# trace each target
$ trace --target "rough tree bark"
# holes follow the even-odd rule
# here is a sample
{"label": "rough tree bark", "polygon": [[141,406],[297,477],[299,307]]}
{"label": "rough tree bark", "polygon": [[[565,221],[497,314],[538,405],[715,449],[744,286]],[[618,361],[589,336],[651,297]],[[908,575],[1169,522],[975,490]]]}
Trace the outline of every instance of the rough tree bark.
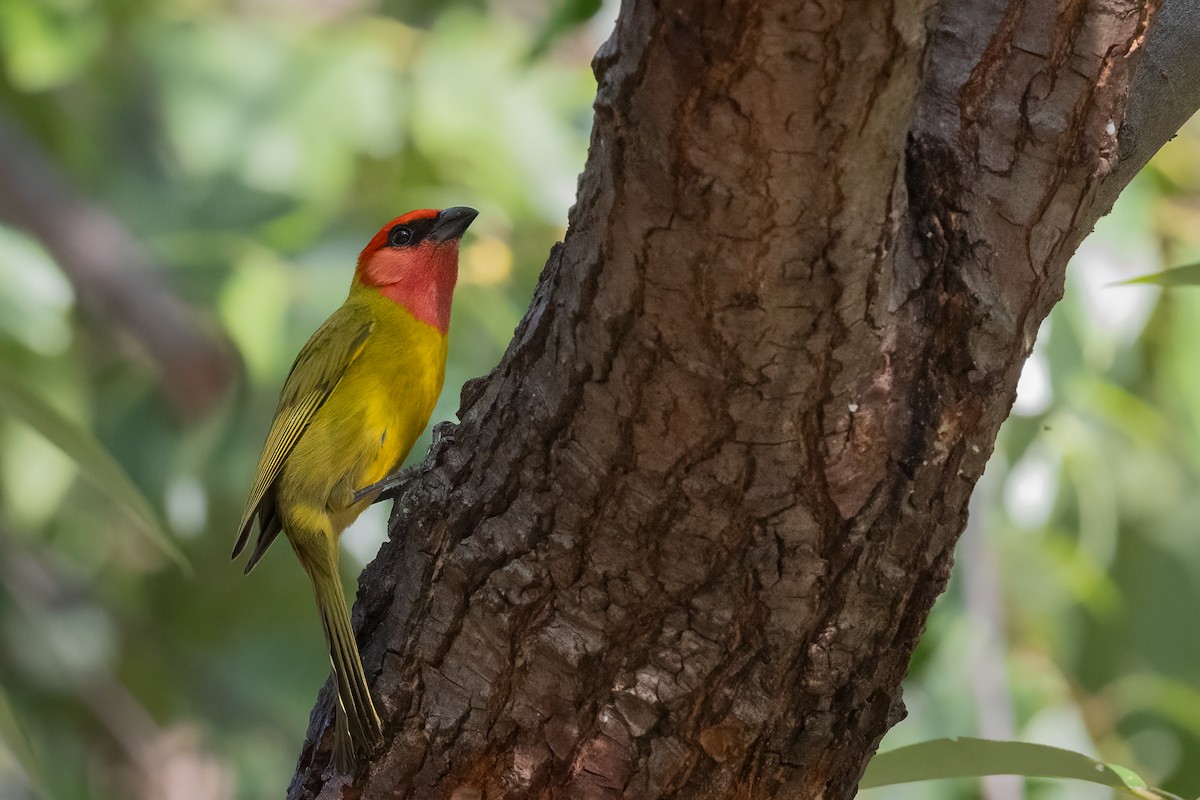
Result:
{"label": "rough tree bark", "polygon": [[396,504],[389,541],[363,575],[355,616],[389,740],[349,785],[326,775],[328,690],[322,695],[290,794],[291,798],[849,798],[881,735],[904,714],[898,688],[930,606],[945,584],[972,488],[986,463],[1040,322],[1062,291],[1066,261],[1124,184],[1199,103],[1195,0],[1171,0],[1167,8],[1126,0],[892,0],[626,0],[614,35],[595,58],[599,88],[591,150],[566,239],[551,255],[530,308],[498,368],[463,389],[461,425],[448,427]]}

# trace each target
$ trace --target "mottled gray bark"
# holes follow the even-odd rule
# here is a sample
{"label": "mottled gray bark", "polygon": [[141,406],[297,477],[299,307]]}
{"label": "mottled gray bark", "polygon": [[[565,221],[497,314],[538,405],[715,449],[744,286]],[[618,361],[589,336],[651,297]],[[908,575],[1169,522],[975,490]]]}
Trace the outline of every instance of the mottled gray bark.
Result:
{"label": "mottled gray bark", "polygon": [[[356,619],[389,741],[362,766],[352,786],[321,774],[328,760],[328,692],[321,698],[290,796],[294,798],[849,798],[880,737],[903,713],[898,687],[930,606],[945,584],[972,488],[986,462],[1039,324],[1061,293],[1067,259],[1131,173],[1119,162],[1130,87],[1156,6],[1117,0],[956,0],[841,0],[630,0],[595,63],[599,86],[591,151],[565,242],[552,253],[531,306],[498,368],[464,387],[460,426],[448,429],[397,503],[389,541],[362,577]],[[1156,149],[1194,104],[1195,97],[1137,128],[1137,159]]]}

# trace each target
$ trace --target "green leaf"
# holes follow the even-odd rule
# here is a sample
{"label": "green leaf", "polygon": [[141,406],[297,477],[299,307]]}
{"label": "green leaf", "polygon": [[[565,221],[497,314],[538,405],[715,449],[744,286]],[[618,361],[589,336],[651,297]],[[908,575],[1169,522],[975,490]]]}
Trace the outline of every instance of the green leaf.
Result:
{"label": "green leaf", "polygon": [[40,769],[30,740],[15,714],[7,696],[0,686],[0,747],[6,748],[24,773],[31,789],[38,794],[43,794]]}
{"label": "green leaf", "polygon": [[123,510],[138,530],[190,574],[191,569],[186,557],[161,526],[149,503],[136,487],[120,465],[91,433],[59,412],[25,385],[8,370],[0,364],[0,408],[5,409],[27,424],[60,449],[78,465],[84,478],[112,500]]}
{"label": "green leaf", "polygon": [[1128,285],[1147,284],[1171,287],[1176,286],[1195,286],[1200,285],[1200,263],[1176,267],[1160,272],[1142,276],[1118,282],[1112,285]]}
{"label": "green leaf", "polygon": [[1079,753],[1050,746],[1010,741],[998,741],[969,738],[954,738],[928,741],[877,754],[869,764],[860,785],[864,789],[919,781],[1009,774],[1030,777],[1076,779],[1115,788],[1141,798],[1171,797],[1164,793],[1148,788],[1140,777],[1128,769],[1106,764]]}

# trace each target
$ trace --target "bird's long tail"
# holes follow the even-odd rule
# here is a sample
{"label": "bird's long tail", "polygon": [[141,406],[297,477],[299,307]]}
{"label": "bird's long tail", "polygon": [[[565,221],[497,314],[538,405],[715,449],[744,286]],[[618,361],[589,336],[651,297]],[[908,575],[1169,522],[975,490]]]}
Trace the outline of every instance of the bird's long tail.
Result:
{"label": "bird's long tail", "polygon": [[333,677],[337,694],[335,717],[334,766],[340,773],[352,772],[360,748],[367,749],[382,739],[381,723],[372,702],[336,568],[331,571],[310,570],[329,651]]}

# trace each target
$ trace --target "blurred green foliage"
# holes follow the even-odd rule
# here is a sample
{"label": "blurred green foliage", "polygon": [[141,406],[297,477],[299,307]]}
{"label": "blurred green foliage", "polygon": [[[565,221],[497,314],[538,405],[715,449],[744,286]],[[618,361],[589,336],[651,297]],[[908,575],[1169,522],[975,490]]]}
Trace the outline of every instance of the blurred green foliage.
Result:
{"label": "blurred green foliage", "polygon": [[[280,796],[289,781],[313,701],[329,670],[307,582],[286,548],[270,555],[250,579],[227,560],[233,532],[282,381],[299,346],[345,296],[358,250],[384,221],[413,208],[468,204],[482,211],[464,248],[446,389],[434,419],[452,419],[461,383],[495,365],[527,303],[551,243],[560,239],[586,150],[594,83],[588,66],[596,35],[566,35],[535,62],[527,57],[551,11],[538,5],[422,2],[391,8],[353,0],[268,0],[240,3],[197,0],[4,0],[0,5],[0,111],[23,125],[81,190],[117,215],[145,245],[179,295],[233,343],[245,369],[239,388],[217,412],[194,426],[181,423],[167,406],[144,359],[98,320],[80,312],[72,287],[38,244],[16,229],[0,227],[0,360],[63,414],[92,431],[150,499],[195,568],[188,578],[79,475],[73,461],[12,415],[0,412],[0,672],[15,724],[24,733],[0,747],[0,798],[32,796],[31,782],[58,798],[207,798]],[[379,506],[347,535],[346,575],[355,575],[385,537],[387,508]]]}
{"label": "blurred green foliage", "polygon": [[[117,215],[149,249],[174,289],[235,347],[245,371],[239,388],[215,414],[192,426],[175,418],[138,351],[81,311],[72,287],[38,244],[17,230],[0,226],[0,359],[60,411],[103,443],[156,508],[196,571],[187,578],[80,475],[73,461],[14,416],[0,415],[0,800],[43,794],[63,798],[218,798],[279,796],[287,784],[326,663],[306,580],[286,550],[270,555],[250,580],[226,560],[232,535],[282,379],[302,342],[344,296],[357,250],[383,221],[409,208],[469,204],[483,211],[464,249],[446,392],[434,418],[452,419],[461,382],[494,366],[528,300],[551,243],[559,238],[584,155],[594,86],[587,63],[607,28],[589,0],[434,3],[430,0],[3,0],[0,4],[0,112],[19,121],[82,190]],[[1056,744],[1132,767],[1149,781],[1184,795],[1200,791],[1200,647],[1189,620],[1200,601],[1200,549],[1192,545],[1200,506],[1200,291],[1109,284],[1200,258],[1200,131],[1193,126],[1164,150],[1079,251],[1064,299],[1047,322],[1023,376],[1020,397],[981,485],[950,590],[935,610],[905,689],[910,717],[889,735],[885,748],[941,736],[986,735]],[[1034,781],[1029,786],[963,781],[872,790],[863,797],[1012,798],[1107,798],[1111,790]],[[386,510],[377,506],[347,536],[347,576],[373,555],[384,535]]]}

